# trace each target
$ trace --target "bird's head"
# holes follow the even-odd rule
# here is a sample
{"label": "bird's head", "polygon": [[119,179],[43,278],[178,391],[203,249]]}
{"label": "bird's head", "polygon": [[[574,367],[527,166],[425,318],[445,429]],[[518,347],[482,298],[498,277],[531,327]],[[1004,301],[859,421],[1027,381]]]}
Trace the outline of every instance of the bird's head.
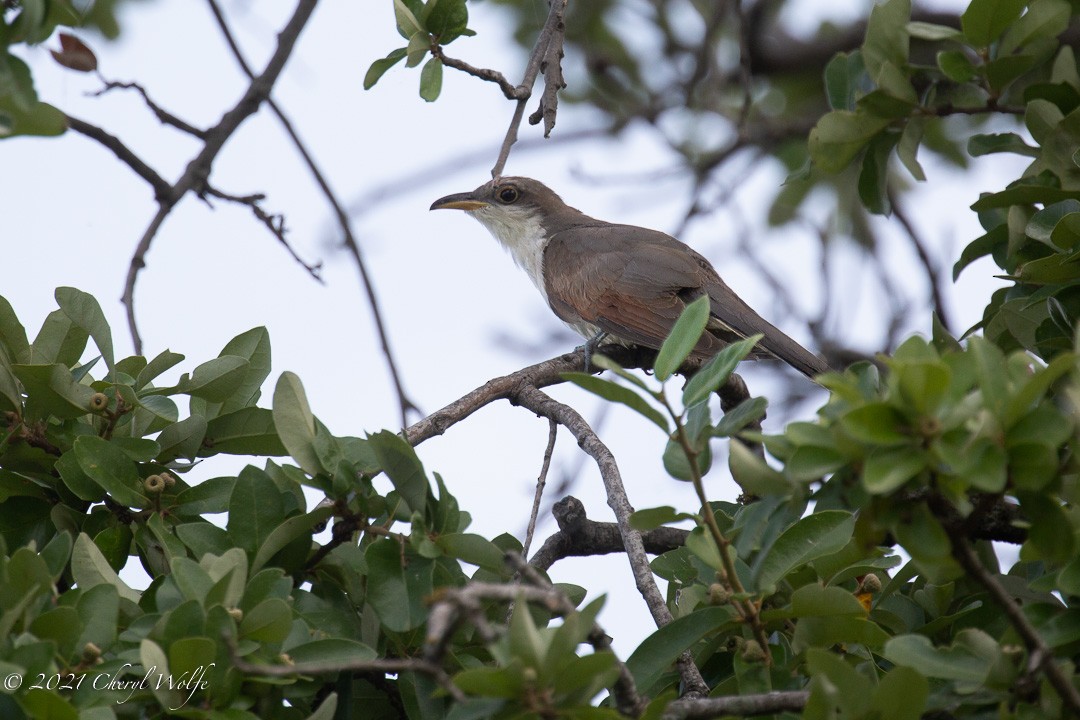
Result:
{"label": "bird's head", "polygon": [[466,211],[480,222],[504,244],[513,244],[515,238],[544,232],[551,219],[578,212],[567,206],[557,194],[539,181],[523,177],[498,177],[471,191],[449,195],[434,202],[430,209],[458,209]]}

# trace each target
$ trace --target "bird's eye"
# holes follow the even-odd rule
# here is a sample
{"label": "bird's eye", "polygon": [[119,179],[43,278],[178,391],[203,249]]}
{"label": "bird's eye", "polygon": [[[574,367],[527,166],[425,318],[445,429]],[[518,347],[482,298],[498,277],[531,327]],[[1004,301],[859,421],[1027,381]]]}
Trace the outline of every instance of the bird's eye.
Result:
{"label": "bird's eye", "polygon": [[519,196],[518,190],[512,186],[505,186],[498,191],[497,195],[499,200],[504,203],[510,204],[516,201]]}

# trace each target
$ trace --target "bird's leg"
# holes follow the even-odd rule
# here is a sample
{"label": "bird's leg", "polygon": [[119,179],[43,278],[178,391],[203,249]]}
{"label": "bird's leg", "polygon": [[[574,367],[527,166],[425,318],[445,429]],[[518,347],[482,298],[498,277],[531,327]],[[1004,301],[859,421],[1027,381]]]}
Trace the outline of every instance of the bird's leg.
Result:
{"label": "bird's leg", "polygon": [[589,373],[591,365],[591,356],[600,344],[609,334],[604,331],[599,331],[584,343],[581,347],[584,354],[584,372]]}

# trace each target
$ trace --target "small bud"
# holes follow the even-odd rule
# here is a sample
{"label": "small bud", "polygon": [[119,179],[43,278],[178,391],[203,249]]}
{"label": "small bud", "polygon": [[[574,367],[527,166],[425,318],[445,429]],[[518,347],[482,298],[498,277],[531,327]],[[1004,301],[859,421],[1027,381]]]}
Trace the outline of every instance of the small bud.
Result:
{"label": "small bud", "polygon": [[109,398],[103,393],[97,392],[90,397],[89,404],[89,409],[94,412],[103,412],[108,406]]}
{"label": "small bud", "polygon": [[288,653],[280,653],[278,656],[278,662],[285,665],[295,665],[295,662]]}
{"label": "small bud", "polygon": [[522,671],[522,678],[525,683],[529,684],[533,684],[538,680],[538,675],[535,669],[531,667],[525,667]]}
{"label": "small bud", "polygon": [[166,488],[166,483],[161,475],[153,474],[145,478],[143,485],[146,492],[154,495],[159,494]]}
{"label": "small bud", "polygon": [[881,591],[882,587],[881,581],[876,574],[871,573],[865,576],[862,580],[857,590],[858,593],[864,593],[875,594]]}
{"label": "small bud", "polygon": [[167,472],[162,472],[161,476],[164,481],[166,488],[171,488],[175,486],[176,482],[176,478],[172,474]]}
{"label": "small bud", "polygon": [[101,650],[94,642],[87,642],[83,649],[82,656],[83,663],[89,664],[96,663],[101,657]]}
{"label": "small bud", "polygon": [[744,662],[751,663],[759,663],[764,662],[767,656],[764,650],[756,640],[747,640],[742,649],[741,657]]}
{"label": "small bud", "polygon": [[723,585],[719,583],[714,583],[709,586],[709,603],[715,605],[723,605],[729,603],[731,596],[731,591]]}
{"label": "small bud", "polygon": [[227,610],[228,614],[238,623],[242,621],[244,616],[243,612],[240,608],[236,607],[232,607]]}

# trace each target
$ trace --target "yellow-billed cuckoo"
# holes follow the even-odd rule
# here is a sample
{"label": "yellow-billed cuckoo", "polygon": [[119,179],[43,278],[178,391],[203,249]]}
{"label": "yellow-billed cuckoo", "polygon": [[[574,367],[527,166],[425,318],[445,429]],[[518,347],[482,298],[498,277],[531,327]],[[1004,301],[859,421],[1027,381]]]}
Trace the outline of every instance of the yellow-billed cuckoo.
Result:
{"label": "yellow-billed cuckoo", "polygon": [[710,296],[711,314],[707,329],[692,354],[700,358],[709,358],[731,342],[758,333],[763,334],[750,358],[777,357],[811,378],[830,369],[826,363],[759,316],[726,285],[708,261],[687,245],[659,231],[599,221],[565,204],[555,192],[536,180],[520,177],[499,177],[470,192],[449,195],[433,202],[431,209],[463,209],[484,225],[527,273],[558,317],[589,340],[602,333],[623,344],[658,349],[687,304],[703,295]]}

